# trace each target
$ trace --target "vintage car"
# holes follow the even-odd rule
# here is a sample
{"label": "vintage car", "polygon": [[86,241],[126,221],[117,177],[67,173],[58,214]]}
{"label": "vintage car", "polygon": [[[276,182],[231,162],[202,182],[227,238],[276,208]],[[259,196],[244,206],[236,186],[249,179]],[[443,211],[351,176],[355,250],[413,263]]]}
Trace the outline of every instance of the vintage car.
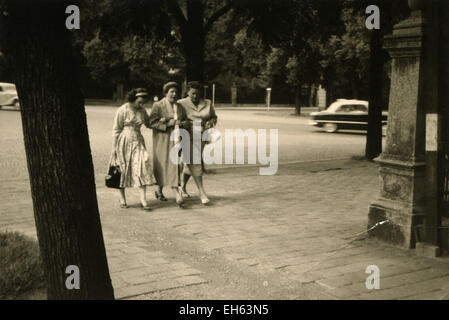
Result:
{"label": "vintage car", "polygon": [[0,108],[3,106],[12,106],[16,108],[16,109],[20,109],[20,106],[18,97],[15,85],[11,83],[4,83],[0,82]]}
{"label": "vintage car", "polygon": [[[310,117],[309,124],[315,126],[324,128],[325,131],[331,133],[336,132],[341,129],[344,130],[361,130],[366,131],[368,123],[368,102],[361,100],[355,100],[339,99],[331,104],[326,110],[318,112],[311,112]],[[385,137],[386,134],[388,112],[382,112],[382,132]]]}

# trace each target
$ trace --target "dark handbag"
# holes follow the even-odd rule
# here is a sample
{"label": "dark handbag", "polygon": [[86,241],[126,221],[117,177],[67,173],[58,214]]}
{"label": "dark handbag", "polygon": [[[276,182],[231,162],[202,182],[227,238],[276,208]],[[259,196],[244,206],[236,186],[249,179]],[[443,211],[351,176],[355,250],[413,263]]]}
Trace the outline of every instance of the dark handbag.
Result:
{"label": "dark handbag", "polygon": [[119,166],[115,166],[111,165],[110,164],[108,173],[105,177],[105,183],[108,188],[111,188],[120,189],[120,182],[121,174]]}

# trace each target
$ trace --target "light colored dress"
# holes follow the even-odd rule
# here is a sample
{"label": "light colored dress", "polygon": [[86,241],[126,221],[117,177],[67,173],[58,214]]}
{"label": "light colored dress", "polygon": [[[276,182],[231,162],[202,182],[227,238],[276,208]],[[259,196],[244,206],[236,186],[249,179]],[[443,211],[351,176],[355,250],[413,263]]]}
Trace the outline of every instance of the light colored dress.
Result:
{"label": "light colored dress", "polygon": [[149,128],[149,117],[145,109],[137,109],[134,113],[127,102],[117,110],[114,122],[113,131],[113,135],[117,136],[116,151],[116,156],[115,163],[120,166],[121,174],[120,188],[135,187],[139,187],[149,185],[154,185],[156,182],[153,172],[150,158],[146,149],[144,138],[141,133],[141,126],[145,125]]}
{"label": "light colored dress", "polygon": [[[170,150],[175,146],[175,142],[171,141],[170,137],[174,129],[173,123],[174,119],[174,109],[176,105],[177,120],[183,121],[187,118],[184,110],[179,104],[173,105],[165,98],[158,102],[154,103],[149,118],[150,126],[153,130],[153,163],[154,173],[158,185],[164,187],[176,187],[180,185],[180,171],[177,164],[172,162],[170,158]],[[165,118],[165,122],[161,120]]]}
{"label": "light colored dress", "polygon": [[[209,99],[201,99],[197,106],[191,101],[190,97],[188,97],[177,101],[184,108],[187,118],[193,122],[196,121],[201,121],[201,133],[203,133],[205,123],[209,122],[211,127],[215,126],[217,122],[217,116],[214,107]],[[201,162],[202,160],[202,155],[206,142],[194,143],[193,138],[193,127],[189,130],[190,138],[190,165],[184,164],[183,173],[186,174],[196,176],[203,176],[203,168],[201,164],[194,164],[194,154],[201,154]]]}

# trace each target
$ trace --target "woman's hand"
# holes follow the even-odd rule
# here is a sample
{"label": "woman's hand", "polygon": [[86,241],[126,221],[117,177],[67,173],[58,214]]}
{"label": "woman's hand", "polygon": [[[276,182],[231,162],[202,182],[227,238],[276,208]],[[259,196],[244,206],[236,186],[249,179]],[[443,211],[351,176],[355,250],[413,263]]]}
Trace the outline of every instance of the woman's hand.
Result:
{"label": "woman's hand", "polygon": [[185,121],[181,121],[180,124],[180,128],[187,129],[189,129],[190,128],[192,124],[191,120],[183,120]]}
{"label": "woman's hand", "polygon": [[173,119],[169,119],[167,122],[167,127],[174,127],[175,125],[175,120]]}
{"label": "woman's hand", "polygon": [[168,120],[164,117],[163,117],[159,119],[159,122],[164,123],[168,122],[166,121]]}
{"label": "woman's hand", "polygon": [[212,128],[213,126],[210,121],[206,121],[204,124],[203,129],[204,127],[204,131],[205,130]]}

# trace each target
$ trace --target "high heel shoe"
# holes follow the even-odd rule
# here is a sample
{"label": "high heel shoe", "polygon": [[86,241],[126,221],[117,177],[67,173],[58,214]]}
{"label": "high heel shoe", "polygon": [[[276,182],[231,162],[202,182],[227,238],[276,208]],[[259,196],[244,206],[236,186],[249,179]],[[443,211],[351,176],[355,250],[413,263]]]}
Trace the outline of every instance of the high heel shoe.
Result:
{"label": "high heel shoe", "polygon": [[124,202],[120,202],[120,208],[129,208],[129,207],[126,202],[122,203]]}
{"label": "high heel shoe", "polygon": [[179,207],[183,209],[185,208],[184,206],[184,202],[183,198],[179,192],[177,195],[176,193],[176,202]]}
{"label": "high heel shoe", "polygon": [[203,198],[202,200],[201,198],[201,203],[206,206],[207,205],[211,204],[210,203],[210,200],[207,198]]}
{"label": "high heel shoe", "polygon": [[162,194],[164,193],[160,193],[157,191],[155,191],[155,195],[156,199],[157,199],[161,201],[165,201],[169,200]]}
{"label": "high heel shoe", "polygon": [[152,211],[152,208],[147,204],[145,205],[141,203],[141,209],[145,211]]}
{"label": "high heel shoe", "polygon": [[186,191],[181,187],[179,187],[179,191],[182,197],[185,198],[189,198],[191,197],[190,194],[186,193],[188,192]]}

